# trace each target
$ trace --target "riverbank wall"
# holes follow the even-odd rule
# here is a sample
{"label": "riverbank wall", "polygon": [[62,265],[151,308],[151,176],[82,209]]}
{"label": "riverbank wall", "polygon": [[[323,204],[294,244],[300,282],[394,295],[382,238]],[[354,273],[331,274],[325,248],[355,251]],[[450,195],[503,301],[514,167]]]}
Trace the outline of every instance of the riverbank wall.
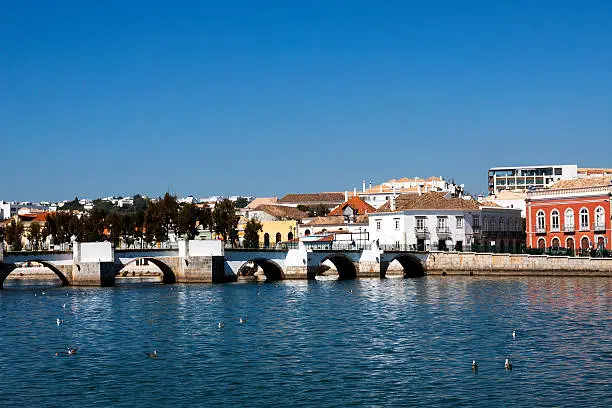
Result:
{"label": "riverbank wall", "polygon": [[601,277],[612,277],[612,258],[567,257],[559,256],[514,254],[470,253],[460,252],[431,252],[424,266],[428,275],[463,275],[486,276],[578,276]]}

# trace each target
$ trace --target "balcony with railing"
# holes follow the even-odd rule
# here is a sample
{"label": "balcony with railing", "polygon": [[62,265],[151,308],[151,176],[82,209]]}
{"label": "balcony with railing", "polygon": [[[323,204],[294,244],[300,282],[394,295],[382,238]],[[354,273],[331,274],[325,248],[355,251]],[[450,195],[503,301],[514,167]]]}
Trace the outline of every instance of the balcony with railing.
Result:
{"label": "balcony with railing", "polygon": [[550,232],[560,232],[560,227],[557,223],[557,225],[551,225],[550,230]]}
{"label": "balcony with railing", "polygon": [[599,232],[607,230],[606,229],[605,222],[594,222],[593,225],[593,231]]}
{"label": "balcony with railing", "polygon": [[573,224],[565,224],[564,227],[564,232],[567,233],[574,233],[575,231],[575,225]]}
{"label": "balcony with railing", "polygon": [[429,235],[429,231],[428,227],[422,226],[416,226],[415,229],[415,235],[420,238],[425,237],[428,233]]}
{"label": "balcony with railing", "polygon": [[546,227],[538,226],[540,227],[536,227],[535,230],[536,234],[545,234],[546,232]]}
{"label": "balcony with railing", "polygon": [[579,227],[579,231],[589,231],[590,229],[588,224],[581,224]]}
{"label": "balcony with railing", "polygon": [[436,234],[439,236],[447,236],[451,234],[450,228],[447,226],[437,226],[436,229]]}

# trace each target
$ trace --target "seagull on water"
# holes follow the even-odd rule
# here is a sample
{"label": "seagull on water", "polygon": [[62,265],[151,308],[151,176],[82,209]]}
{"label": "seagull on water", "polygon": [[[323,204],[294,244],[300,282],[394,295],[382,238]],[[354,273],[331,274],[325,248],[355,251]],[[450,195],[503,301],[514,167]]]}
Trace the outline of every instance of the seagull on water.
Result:
{"label": "seagull on water", "polygon": [[57,317],[56,322],[58,326],[62,324],[63,322],[64,324],[64,320],[59,318],[58,319]]}
{"label": "seagull on water", "polygon": [[75,355],[77,353],[78,347],[74,348],[72,348],[68,347],[67,350],[67,354],[70,355]]}
{"label": "seagull on water", "polygon": [[516,338],[516,333],[513,329],[512,336],[514,338]]}
{"label": "seagull on water", "polygon": [[472,366],[472,371],[477,371],[478,369],[478,364],[475,359],[474,361],[473,359]]}
{"label": "seagull on water", "polygon": [[240,324],[243,324],[247,322],[246,316],[245,318],[240,317],[242,318],[239,319]]}
{"label": "seagull on water", "polygon": [[506,370],[512,370],[512,364],[509,360],[509,359],[506,358],[504,367],[505,367]]}
{"label": "seagull on water", "polygon": [[43,290],[41,293],[42,295],[46,295],[46,294]]}
{"label": "seagull on water", "polygon": [[66,304],[62,304],[64,305],[61,307],[65,309],[66,308]]}
{"label": "seagull on water", "polygon": [[158,354],[157,356],[157,351],[155,350],[151,353],[145,352],[146,356],[150,358],[157,358]]}
{"label": "seagull on water", "polygon": [[224,327],[224,323],[220,322],[218,324],[218,328],[220,329]]}

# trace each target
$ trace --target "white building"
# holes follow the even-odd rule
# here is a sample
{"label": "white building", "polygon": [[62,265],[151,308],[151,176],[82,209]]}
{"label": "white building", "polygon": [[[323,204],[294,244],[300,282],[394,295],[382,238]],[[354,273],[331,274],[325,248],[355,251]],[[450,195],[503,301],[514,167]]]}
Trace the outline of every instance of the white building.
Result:
{"label": "white building", "polygon": [[522,191],[500,190],[500,191],[483,199],[482,202],[485,205],[495,204],[501,207],[508,208],[520,209],[522,218],[525,218],[526,203],[527,193]]}
{"label": "white building", "polygon": [[522,244],[523,231],[520,210],[488,206],[484,206],[473,200],[465,200],[461,198],[445,198],[443,193],[431,192],[419,195],[409,194],[400,196],[386,204],[377,213],[369,215],[369,227],[370,239],[377,242],[382,247],[393,247],[419,251],[440,250],[455,250],[460,251],[469,250],[476,246],[499,252],[516,251]]}

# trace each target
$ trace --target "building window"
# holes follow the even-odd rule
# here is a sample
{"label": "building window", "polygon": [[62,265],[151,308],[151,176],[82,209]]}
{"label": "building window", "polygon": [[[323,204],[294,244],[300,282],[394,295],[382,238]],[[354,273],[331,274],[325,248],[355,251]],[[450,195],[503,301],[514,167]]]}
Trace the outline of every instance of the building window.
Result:
{"label": "building window", "polygon": [[394,218],[394,228],[397,232],[400,228],[400,219],[398,218]]}
{"label": "building window", "polygon": [[475,215],[473,217],[473,227],[480,227],[480,220],[479,216]]}
{"label": "building window", "polygon": [[588,209],[584,208],[583,207],[580,211],[580,230],[584,231],[585,230],[589,230],[589,214]]}
{"label": "building window", "polygon": [[425,218],[423,217],[417,217],[416,220],[416,229],[420,231],[424,231],[425,227]]}
{"label": "building window", "polygon": [[462,216],[457,216],[456,219],[456,227],[459,228],[463,228],[464,222],[464,217]]}
{"label": "building window", "polygon": [[564,230],[569,232],[574,231],[575,226],[574,217],[574,211],[570,208],[569,208],[565,211],[564,218]]}
{"label": "building window", "polygon": [[536,219],[536,232],[545,232],[546,228],[545,221],[545,214],[543,210],[541,210],[537,212]]}
{"label": "building window", "polygon": [[440,230],[446,230],[447,228],[447,218],[445,217],[438,217],[437,220],[437,228]]}
{"label": "building window", "polygon": [[504,219],[500,218],[499,223],[499,230],[503,232],[504,230],[505,232],[505,224]]}
{"label": "building window", "polygon": [[551,212],[551,231],[559,231],[560,229],[560,220],[559,211],[555,209]]}
{"label": "building window", "polygon": [[595,228],[598,229],[605,229],[605,211],[603,207],[598,207],[595,211]]}
{"label": "building window", "polygon": [[545,249],[546,247],[546,242],[544,238],[540,238],[538,241],[538,248],[541,249]]}
{"label": "building window", "polygon": [[376,230],[379,231],[381,230],[381,220],[379,219],[377,220],[376,221]]}

